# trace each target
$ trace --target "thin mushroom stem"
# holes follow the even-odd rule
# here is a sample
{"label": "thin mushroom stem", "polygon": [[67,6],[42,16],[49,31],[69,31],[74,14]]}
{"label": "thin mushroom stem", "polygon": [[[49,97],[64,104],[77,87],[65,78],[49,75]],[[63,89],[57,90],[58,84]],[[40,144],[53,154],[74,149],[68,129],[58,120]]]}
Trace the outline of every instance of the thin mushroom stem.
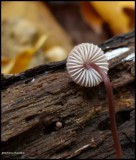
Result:
{"label": "thin mushroom stem", "polygon": [[109,114],[111,126],[111,130],[113,139],[114,146],[116,154],[116,158],[119,159],[121,159],[123,155],[122,149],[121,146],[119,139],[118,133],[117,131],[117,127],[115,115],[115,111],[113,99],[113,92],[111,84],[109,79],[105,72],[97,65],[93,63],[85,63],[85,67],[89,69],[89,68],[93,68],[94,69],[100,74],[103,79],[105,86],[108,99],[109,109]]}

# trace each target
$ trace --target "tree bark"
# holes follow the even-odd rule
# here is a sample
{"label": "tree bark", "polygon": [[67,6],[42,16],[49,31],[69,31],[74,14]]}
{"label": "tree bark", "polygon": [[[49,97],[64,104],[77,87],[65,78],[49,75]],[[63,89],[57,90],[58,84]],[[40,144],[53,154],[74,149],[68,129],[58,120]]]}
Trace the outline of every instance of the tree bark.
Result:
{"label": "tree bark", "polygon": [[[90,88],[83,88],[74,83],[69,77],[65,67],[66,61],[65,59],[64,61],[42,65],[25,71],[15,75],[1,75],[2,93],[1,97],[2,97],[1,107],[2,115],[1,123],[2,127],[1,137],[2,141],[2,158],[4,159],[8,158],[23,159],[68,159],[72,158],[79,159],[102,159],[115,158],[115,151],[114,151],[109,122],[108,106],[107,105],[105,89],[103,83],[98,86]],[[110,69],[108,73],[113,86],[117,122],[120,139],[124,154],[123,158],[127,159],[135,158],[134,147],[135,139],[134,118],[135,120],[134,111],[134,84],[135,74],[134,70],[135,62],[132,60],[127,60],[128,55],[130,55],[135,52],[134,38],[136,33],[132,32],[130,33],[115,37],[99,45],[105,53],[107,55],[110,51],[112,56],[120,48],[122,53],[124,48],[128,48],[125,52],[119,56],[115,56],[109,59],[109,65]],[[62,128],[57,128],[56,122],[62,122]]]}

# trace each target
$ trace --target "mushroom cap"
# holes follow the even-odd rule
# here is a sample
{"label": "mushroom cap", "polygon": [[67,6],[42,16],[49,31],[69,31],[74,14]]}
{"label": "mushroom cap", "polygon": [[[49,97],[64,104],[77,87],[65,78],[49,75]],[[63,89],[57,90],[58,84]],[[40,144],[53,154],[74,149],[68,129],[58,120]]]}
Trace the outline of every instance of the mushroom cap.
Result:
{"label": "mushroom cap", "polygon": [[109,65],[107,61],[106,57],[103,51],[96,45],[89,43],[83,43],[74,47],[70,53],[69,53],[66,64],[69,76],[71,77],[73,81],[81,86],[88,87],[96,86],[97,85],[104,80],[102,78],[100,75],[97,71],[90,67],[86,67],[86,64],[93,63],[94,63],[97,65],[107,74],[108,70],[109,70],[108,65]]}

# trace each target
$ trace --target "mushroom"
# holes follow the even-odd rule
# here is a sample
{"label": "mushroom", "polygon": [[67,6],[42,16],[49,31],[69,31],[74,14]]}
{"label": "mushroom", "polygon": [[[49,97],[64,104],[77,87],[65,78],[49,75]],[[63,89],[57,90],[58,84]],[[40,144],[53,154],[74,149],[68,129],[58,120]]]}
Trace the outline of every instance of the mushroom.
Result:
{"label": "mushroom", "polygon": [[60,121],[56,122],[56,128],[58,129],[62,128],[63,124],[62,126],[62,122],[58,122]]}
{"label": "mushroom", "polygon": [[109,107],[109,114],[110,118],[112,135],[116,154],[116,158],[122,158],[122,150],[119,139],[117,131],[117,127],[116,122],[114,104],[113,99],[113,95],[112,86],[108,77],[107,73],[109,69],[108,67],[108,63],[106,57],[101,49],[96,45],[88,43],[83,43],[74,47],[74,49],[69,53],[66,64],[69,76],[71,77],[74,82],[81,86],[88,87],[92,87],[97,85],[103,81],[104,82],[107,94],[108,101]]}

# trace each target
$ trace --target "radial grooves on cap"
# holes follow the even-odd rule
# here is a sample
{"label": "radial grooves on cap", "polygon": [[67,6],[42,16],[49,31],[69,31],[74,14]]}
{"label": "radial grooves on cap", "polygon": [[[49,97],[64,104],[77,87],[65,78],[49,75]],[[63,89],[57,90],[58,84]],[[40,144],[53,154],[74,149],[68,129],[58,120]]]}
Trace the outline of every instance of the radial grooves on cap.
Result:
{"label": "radial grooves on cap", "polygon": [[83,43],[74,47],[74,49],[70,52],[68,56],[66,65],[67,67],[68,72],[70,76],[73,80],[74,81],[78,84],[85,87],[90,87],[98,85],[101,81],[102,83],[102,78],[98,72],[91,68],[86,68],[85,65],[87,63],[93,63],[97,64],[106,74],[108,71],[108,63],[106,57],[101,49],[96,45],[89,43]]}

